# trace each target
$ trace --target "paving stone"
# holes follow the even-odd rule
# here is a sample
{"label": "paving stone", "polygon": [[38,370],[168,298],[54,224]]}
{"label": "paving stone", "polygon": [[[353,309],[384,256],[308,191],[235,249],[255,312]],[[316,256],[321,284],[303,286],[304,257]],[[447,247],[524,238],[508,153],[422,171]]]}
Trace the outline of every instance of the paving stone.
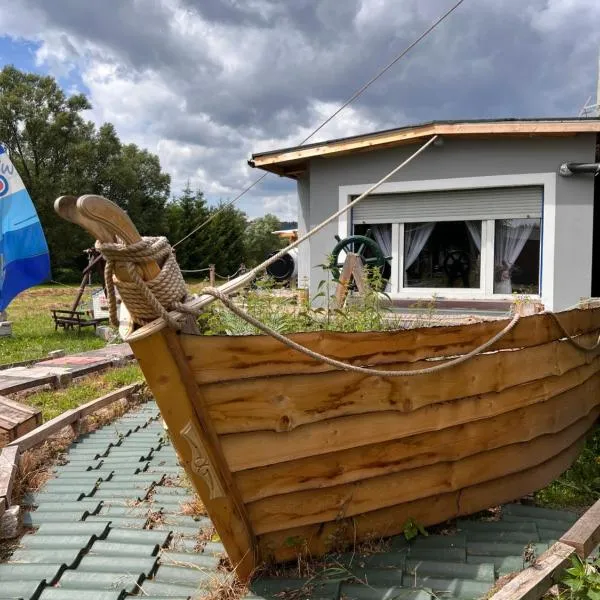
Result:
{"label": "paving stone", "polygon": [[405,571],[409,574],[421,576],[426,576],[438,578],[446,578],[469,579],[487,582],[493,584],[495,578],[494,571],[494,565],[489,562],[481,564],[451,563],[432,561],[407,560],[405,567]]}
{"label": "paving stone", "polygon": [[483,597],[491,589],[492,584],[478,581],[459,579],[446,579],[427,577],[419,577],[411,575],[405,575],[403,579],[403,584],[405,587],[422,588],[432,589],[436,596],[447,597],[450,595],[454,598],[469,600]]}
{"label": "paving stone", "polygon": [[424,590],[414,590],[398,587],[382,587],[360,584],[354,584],[342,583],[341,587],[340,596],[347,600],[431,600],[432,596]]}

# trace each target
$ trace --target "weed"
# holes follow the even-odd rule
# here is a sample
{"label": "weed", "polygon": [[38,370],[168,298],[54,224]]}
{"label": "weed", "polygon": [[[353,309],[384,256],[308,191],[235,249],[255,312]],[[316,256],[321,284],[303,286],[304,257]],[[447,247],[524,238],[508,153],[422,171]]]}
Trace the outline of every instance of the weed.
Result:
{"label": "weed", "polygon": [[584,561],[574,554],[571,558],[571,567],[566,569],[566,573],[560,583],[565,586],[566,598],[573,600],[600,600],[600,558],[593,561]]}
{"label": "weed", "polygon": [[403,525],[403,534],[406,540],[409,541],[415,538],[420,534],[424,536],[428,536],[429,535],[423,526],[413,518],[409,518]]}
{"label": "weed", "polygon": [[582,508],[590,505],[596,501],[600,495],[600,427],[596,427],[591,433],[583,450],[570,469],[545,488],[539,491],[535,495],[536,504],[556,508]]}

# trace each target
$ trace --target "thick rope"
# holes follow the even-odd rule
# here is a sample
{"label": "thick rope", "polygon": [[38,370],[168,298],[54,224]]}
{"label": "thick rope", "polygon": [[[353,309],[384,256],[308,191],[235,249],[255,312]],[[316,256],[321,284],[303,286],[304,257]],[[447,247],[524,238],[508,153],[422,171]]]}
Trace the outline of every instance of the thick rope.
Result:
{"label": "thick rope", "polygon": [[573,337],[568,333],[556,314],[550,311],[546,311],[545,313],[551,316],[563,334],[566,340],[579,350],[586,352],[593,352],[600,347],[600,334],[597,340],[592,346],[586,346],[580,343]]}

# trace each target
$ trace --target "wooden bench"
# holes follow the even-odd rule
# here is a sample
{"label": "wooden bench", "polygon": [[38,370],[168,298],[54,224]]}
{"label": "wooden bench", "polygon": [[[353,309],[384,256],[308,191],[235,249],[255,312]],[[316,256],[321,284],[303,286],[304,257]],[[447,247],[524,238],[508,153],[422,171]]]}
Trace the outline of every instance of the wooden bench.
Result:
{"label": "wooden bench", "polygon": [[106,319],[100,318],[91,318],[83,311],[56,309],[52,309],[52,314],[55,325],[55,332],[59,327],[63,327],[65,330],[77,328],[79,333],[83,327],[92,326],[96,329],[98,325],[106,321]]}

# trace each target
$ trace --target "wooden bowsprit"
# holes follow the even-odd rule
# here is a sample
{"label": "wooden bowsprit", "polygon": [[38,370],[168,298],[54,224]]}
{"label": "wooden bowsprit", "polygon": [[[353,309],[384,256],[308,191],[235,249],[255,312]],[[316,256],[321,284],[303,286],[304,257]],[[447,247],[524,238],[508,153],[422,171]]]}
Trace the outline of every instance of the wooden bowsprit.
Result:
{"label": "wooden bowsprit", "polygon": [[360,295],[366,294],[367,289],[367,284],[365,279],[363,262],[360,255],[355,253],[347,253],[336,289],[335,296],[335,304],[338,309],[343,308],[348,292],[353,280]]}

